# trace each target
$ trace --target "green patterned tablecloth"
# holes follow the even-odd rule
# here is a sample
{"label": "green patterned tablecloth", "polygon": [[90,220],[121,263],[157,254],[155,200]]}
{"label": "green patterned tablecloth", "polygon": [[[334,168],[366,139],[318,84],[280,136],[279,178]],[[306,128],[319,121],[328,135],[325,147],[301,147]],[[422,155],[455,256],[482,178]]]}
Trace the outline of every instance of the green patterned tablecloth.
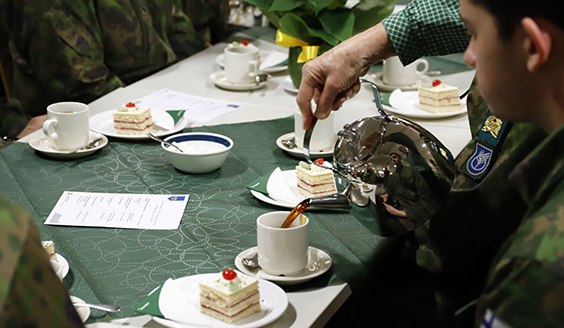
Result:
{"label": "green patterned tablecloth", "polygon": [[[160,145],[153,141],[129,141],[112,138],[106,147],[89,157],[72,160],[53,160],[35,152],[27,143],[17,143],[0,150],[0,168],[3,174],[0,184],[0,191],[30,210],[44,238],[55,240],[57,249],[70,263],[70,272],[64,281],[71,294],[87,301],[122,305],[120,314],[112,314],[113,318],[136,315],[132,310],[149,292],[169,278],[177,278],[189,275],[216,272],[234,265],[234,259],[239,252],[256,245],[256,218],[263,213],[282,209],[260,202],[243,186],[277,167],[291,170],[299,161],[276,147],[275,141],[280,135],[293,131],[293,117],[277,120],[199,128],[193,130],[214,132],[226,135],[233,139],[235,144],[225,164],[218,171],[203,175],[187,175],[176,170],[168,162]],[[168,194],[191,194],[179,229],[166,231],[47,226],[43,224],[64,190],[90,192]],[[370,233],[348,212],[315,211],[308,214],[310,221],[310,245],[325,250],[335,262],[329,272],[305,284],[284,288],[288,291],[323,286],[338,278],[350,283],[354,291],[355,281],[362,273],[381,238]],[[100,320],[106,313],[94,309],[89,322]]]}

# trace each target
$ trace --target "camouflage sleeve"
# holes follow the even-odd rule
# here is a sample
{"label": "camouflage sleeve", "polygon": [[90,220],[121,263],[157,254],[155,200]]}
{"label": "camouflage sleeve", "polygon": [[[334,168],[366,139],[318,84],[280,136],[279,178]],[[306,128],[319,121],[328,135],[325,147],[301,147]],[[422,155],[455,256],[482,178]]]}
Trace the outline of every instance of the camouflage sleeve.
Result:
{"label": "camouflage sleeve", "polygon": [[104,61],[104,48],[101,38],[101,33],[98,27],[94,10],[81,2],[77,2],[72,5],[53,5],[47,12],[41,13],[30,11],[25,13],[23,19],[37,19],[37,29],[31,36],[21,36],[22,39],[29,38],[29,63],[35,75],[47,94],[54,95],[53,99],[62,99],[77,100],[87,103],[117,88],[125,85],[106,65]]}
{"label": "camouflage sleeve", "polygon": [[8,136],[13,137],[17,136],[19,133],[26,125],[28,121],[21,108],[19,101],[15,99],[0,98],[0,137]]}
{"label": "camouflage sleeve", "polygon": [[172,12],[172,28],[169,32],[168,35],[170,43],[179,60],[187,57],[205,48],[206,46],[203,37],[194,27],[187,15],[182,11],[182,2],[179,0],[170,0],[173,1]]}
{"label": "camouflage sleeve", "polygon": [[66,288],[53,271],[50,264],[48,256],[43,247],[37,230],[30,215],[22,208],[0,195],[0,316],[0,327],[83,327],[82,321],[75,310],[69,297]]}
{"label": "camouflage sleeve", "polygon": [[478,326],[484,319],[484,313],[491,311],[495,318],[489,318],[488,322],[498,320],[513,328],[530,327],[561,327],[564,320],[564,281],[558,278],[554,273],[539,262],[529,258],[515,258],[502,261],[496,266],[494,276],[490,277],[488,286],[480,301],[476,319]]}

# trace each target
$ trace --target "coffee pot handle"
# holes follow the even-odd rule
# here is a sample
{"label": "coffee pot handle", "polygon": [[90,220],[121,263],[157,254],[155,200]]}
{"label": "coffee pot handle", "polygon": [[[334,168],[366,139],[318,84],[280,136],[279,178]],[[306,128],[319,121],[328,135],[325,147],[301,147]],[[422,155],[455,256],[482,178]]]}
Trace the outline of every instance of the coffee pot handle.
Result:
{"label": "coffee pot handle", "polygon": [[384,111],[381,99],[380,93],[376,84],[370,81],[363,78],[360,78],[360,82],[363,83],[367,83],[371,84],[372,89],[374,97],[374,102],[376,107],[381,115],[388,120],[390,120],[387,113]]}

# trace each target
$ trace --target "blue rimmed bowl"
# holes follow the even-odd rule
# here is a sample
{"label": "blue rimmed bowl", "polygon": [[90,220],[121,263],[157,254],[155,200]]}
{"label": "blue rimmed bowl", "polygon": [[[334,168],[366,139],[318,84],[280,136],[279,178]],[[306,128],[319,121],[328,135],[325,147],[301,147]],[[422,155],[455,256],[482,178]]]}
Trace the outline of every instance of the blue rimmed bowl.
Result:
{"label": "blue rimmed bowl", "polygon": [[166,152],[167,158],[175,168],[183,172],[194,174],[199,174],[208,173],[217,170],[225,162],[234,143],[230,138],[219,134],[200,132],[192,132],[173,135],[164,140],[174,144],[183,149],[183,153],[171,146],[161,142],[162,147]]}

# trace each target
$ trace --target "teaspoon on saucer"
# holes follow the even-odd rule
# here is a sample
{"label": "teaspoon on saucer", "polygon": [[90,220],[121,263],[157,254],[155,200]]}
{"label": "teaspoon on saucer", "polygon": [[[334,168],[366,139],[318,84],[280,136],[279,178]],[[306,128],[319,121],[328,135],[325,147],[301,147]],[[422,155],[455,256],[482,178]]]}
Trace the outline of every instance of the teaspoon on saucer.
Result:
{"label": "teaspoon on saucer", "polygon": [[96,147],[100,144],[99,143],[104,139],[100,137],[98,138],[97,138],[92,141],[85,146],[75,149],[69,152],[65,152],[65,154],[73,154],[81,150],[88,150]]}
{"label": "teaspoon on saucer", "polygon": [[258,261],[258,252],[251,257],[243,258],[242,257],[241,261],[246,268],[250,270],[252,270],[256,269],[260,267]]}
{"label": "teaspoon on saucer", "polygon": [[291,137],[290,139],[285,139],[280,142],[286,147],[290,149],[296,148],[298,146],[295,143],[295,137]]}
{"label": "teaspoon on saucer", "polygon": [[255,77],[255,81],[257,85],[263,82],[265,82],[269,79],[269,75],[265,73],[261,74],[259,74]]}

